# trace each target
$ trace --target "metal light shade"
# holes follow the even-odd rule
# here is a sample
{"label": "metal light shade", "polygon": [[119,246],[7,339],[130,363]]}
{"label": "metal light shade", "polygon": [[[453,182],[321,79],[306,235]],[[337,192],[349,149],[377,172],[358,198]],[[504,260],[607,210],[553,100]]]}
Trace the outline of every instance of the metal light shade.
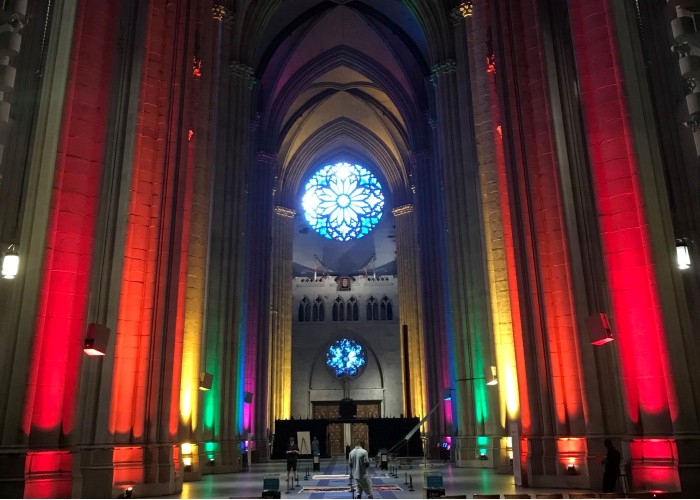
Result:
{"label": "metal light shade", "polygon": [[496,366],[491,366],[491,374],[492,374],[491,378],[486,384],[486,385],[493,386],[498,384],[498,380],[496,374]]}
{"label": "metal light shade", "polygon": [[10,245],[7,252],[3,258],[2,267],[2,277],[5,279],[14,279],[18,273],[19,265],[19,257],[15,249],[14,245]]}
{"label": "metal light shade", "polygon": [[[691,263],[688,245],[685,241],[679,239],[676,243],[676,248],[677,264],[679,269],[683,270],[687,269],[691,267]],[[3,275],[4,273],[4,266],[3,268]]]}

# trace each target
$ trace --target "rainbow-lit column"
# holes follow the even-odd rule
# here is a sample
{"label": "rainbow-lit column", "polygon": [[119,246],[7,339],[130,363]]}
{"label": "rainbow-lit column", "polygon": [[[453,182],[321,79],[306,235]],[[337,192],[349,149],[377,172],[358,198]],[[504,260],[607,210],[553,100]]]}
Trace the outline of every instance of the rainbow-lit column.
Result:
{"label": "rainbow-lit column", "polygon": [[[487,263],[491,313],[498,385],[500,426],[509,434],[511,423],[519,424],[520,415],[520,403],[516,362],[514,330],[520,329],[517,307],[513,310],[512,303],[518,304],[510,210],[506,184],[501,119],[495,84],[495,71],[490,71],[489,60],[478,58],[488,52],[487,41],[487,30],[484,25],[488,11],[481,4],[475,13],[473,4],[465,3],[449,12],[456,25],[455,34],[458,43],[464,43],[468,50],[474,121],[480,179],[485,251]],[[489,444],[498,467],[503,470],[509,470],[512,456],[512,438],[494,436]]]}
{"label": "rainbow-lit column", "polygon": [[465,33],[463,26],[457,25],[453,31],[461,37],[453,39],[454,47],[453,58],[434,62],[431,79],[436,95],[437,138],[443,171],[446,228],[448,297],[447,322],[451,351],[454,357],[452,378],[454,382],[453,407],[457,414],[453,424],[457,431],[457,463],[461,465],[480,466],[493,466],[493,455],[482,453],[487,436],[503,435],[498,412],[498,393],[487,385],[491,365],[496,365],[491,333],[486,260],[483,253],[483,220],[481,214],[481,194],[474,127],[468,112],[472,107],[469,85],[469,62],[464,39]]}

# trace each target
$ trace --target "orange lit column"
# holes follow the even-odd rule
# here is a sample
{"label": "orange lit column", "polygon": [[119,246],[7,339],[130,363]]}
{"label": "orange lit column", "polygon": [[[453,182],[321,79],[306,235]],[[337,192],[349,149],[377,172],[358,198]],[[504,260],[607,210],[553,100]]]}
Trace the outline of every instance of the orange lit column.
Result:
{"label": "orange lit column", "polygon": [[[499,1],[493,7],[493,66],[501,106],[510,110],[506,116],[502,115],[506,176],[512,213],[518,213],[519,217],[513,221],[515,259],[518,267],[519,306],[522,329],[522,350],[529,390],[530,432],[523,444],[533,485],[568,484],[566,472],[557,455],[556,437],[585,433],[583,395],[579,370],[576,324],[573,307],[571,275],[557,168],[554,156],[548,99],[541,63],[543,57],[533,11],[529,10],[529,5]],[[545,473],[539,473],[530,464],[546,463]]]}
{"label": "orange lit column", "polygon": [[73,455],[69,449],[74,443],[79,376],[83,358],[82,346],[85,334],[91,267],[104,160],[110,86],[112,82],[119,2],[112,0],[98,3],[84,1],[78,2],[63,113],[62,129],[58,145],[53,192],[44,254],[42,283],[38,304],[32,355],[24,411],[23,431],[28,438],[29,450],[25,466],[25,497],[70,497],[73,492]]}
{"label": "orange lit column", "polygon": [[110,425],[115,440],[114,461],[114,488],[135,485],[136,494],[151,495],[172,493],[178,489],[173,472],[177,465],[180,380],[184,318],[184,306],[192,179],[192,167],[188,160],[187,146],[188,112],[185,86],[191,81],[193,19],[188,2],[155,0],[149,6],[146,23],[147,30],[136,138],[135,154],[127,228],[122,289],[117,330]]}
{"label": "orange lit column", "polygon": [[[571,24],[584,113],[593,183],[597,200],[598,215],[613,318],[613,326],[618,342],[627,416],[644,435],[669,436],[679,411],[668,353],[667,336],[662,319],[648,226],[648,219],[641,190],[638,163],[634,150],[625,85],[623,81],[609,2],[605,0],[570,0]],[[653,440],[639,439],[631,443],[633,482],[634,489],[678,490],[679,484],[674,439],[667,439],[662,446]]]}

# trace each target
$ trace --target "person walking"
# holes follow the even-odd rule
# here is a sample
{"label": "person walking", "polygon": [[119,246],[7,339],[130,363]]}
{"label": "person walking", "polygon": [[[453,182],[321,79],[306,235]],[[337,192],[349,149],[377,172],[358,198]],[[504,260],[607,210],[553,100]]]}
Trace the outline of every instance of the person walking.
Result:
{"label": "person walking", "polygon": [[352,451],[350,451],[348,459],[351,470],[351,480],[353,477],[357,485],[357,489],[358,493],[357,498],[362,498],[363,491],[367,494],[367,498],[374,498],[372,492],[372,485],[370,476],[368,470],[370,463],[368,453],[364,448],[364,442],[359,442]]}
{"label": "person walking", "polygon": [[603,493],[613,493],[615,492],[617,480],[620,473],[621,454],[613,445],[610,439],[605,439],[604,444],[607,450],[607,454],[604,461],[603,488]]}

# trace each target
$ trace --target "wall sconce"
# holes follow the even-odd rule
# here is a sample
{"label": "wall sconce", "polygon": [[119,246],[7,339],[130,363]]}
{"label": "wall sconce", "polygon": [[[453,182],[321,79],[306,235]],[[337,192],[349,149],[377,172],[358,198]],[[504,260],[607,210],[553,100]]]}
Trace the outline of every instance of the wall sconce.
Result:
{"label": "wall sconce", "polygon": [[244,403],[247,404],[251,404],[253,399],[253,393],[251,392],[245,392],[244,395]]}
{"label": "wall sconce", "polygon": [[691,268],[691,262],[688,243],[686,239],[676,239],[676,253],[677,263],[678,269],[683,270]]}
{"label": "wall sconce", "polygon": [[569,458],[566,470],[567,475],[577,475],[578,472],[576,467],[575,460],[574,458]]}
{"label": "wall sconce", "polygon": [[203,372],[200,374],[200,378],[199,389],[203,391],[207,391],[211,389],[213,380],[213,374],[207,372]]}
{"label": "wall sconce", "polygon": [[184,466],[184,472],[191,472],[192,468],[192,443],[182,443],[181,446],[182,458],[182,462]]}
{"label": "wall sconce", "polygon": [[110,332],[109,328],[100,324],[92,323],[88,325],[84,346],[84,352],[89,356],[104,356],[107,348]]}
{"label": "wall sconce", "polygon": [[8,249],[3,258],[2,265],[2,278],[7,279],[14,279],[18,273],[19,267],[19,256],[15,249],[15,245],[11,244]]}
{"label": "wall sconce", "polygon": [[607,317],[604,313],[600,313],[589,316],[584,320],[590,337],[591,344],[594,345],[599,346],[614,340],[613,333],[610,327]]}
{"label": "wall sconce", "polygon": [[130,486],[130,487],[125,488],[124,493],[124,498],[132,498],[133,494],[133,487]]}
{"label": "wall sconce", "polygon": [[497,368],[496,366],[492,366],[490,367],[491,371],[491,375],[490,379],[486,384],[486,385],[493,386],[498,384],[497,373]]}
{"label": "wall sconce", "polygon": [[452,398],[452,388],[450,387],[446,387],[448,388],[444,388],[443,393],[443,400],[446,401],[450,401]]}

